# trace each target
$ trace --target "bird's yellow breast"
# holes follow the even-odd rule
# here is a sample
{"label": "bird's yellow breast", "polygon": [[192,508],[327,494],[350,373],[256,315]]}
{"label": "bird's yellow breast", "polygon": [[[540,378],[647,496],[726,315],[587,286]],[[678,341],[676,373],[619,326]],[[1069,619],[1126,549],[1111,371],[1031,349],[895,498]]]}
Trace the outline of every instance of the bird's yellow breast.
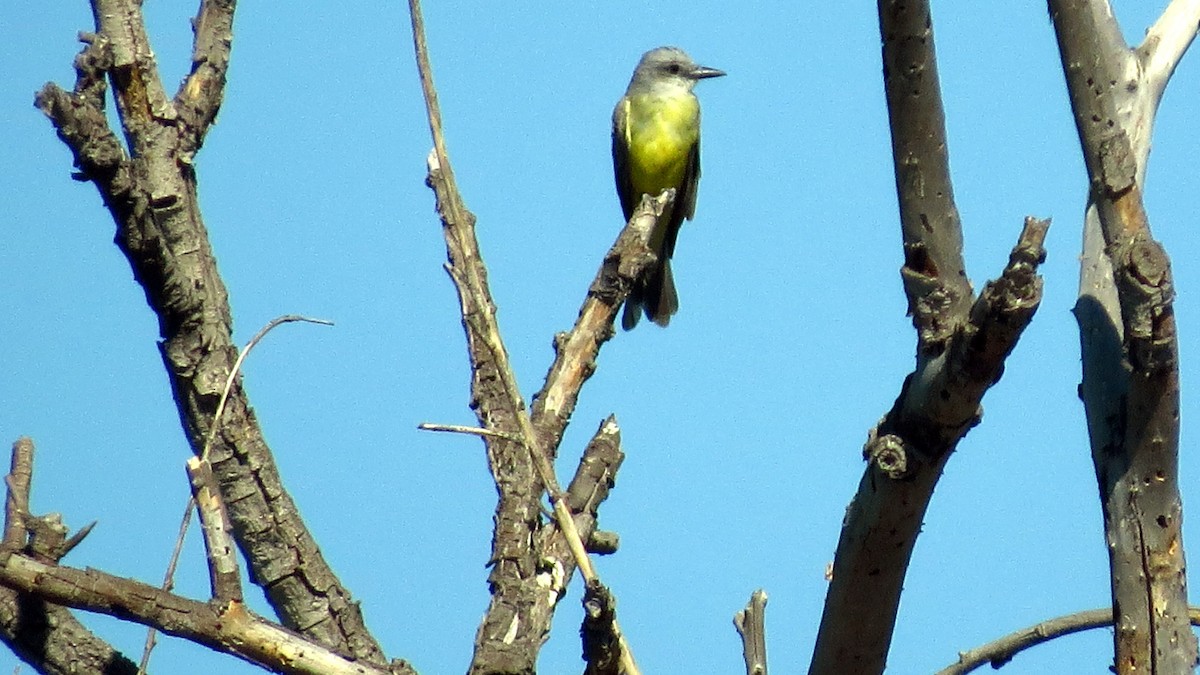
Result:
{"label": "bird's yellow breast", "polygon": [[635,194],[656,194],[669,187],[679,187],[683,180],[690,153],[699,136],[699,106],[695,97],[688,92],[678,96],[664,96],[649,94],[630,97],[626,123],[626,140],[629,153],[629,168],[631,181]]}

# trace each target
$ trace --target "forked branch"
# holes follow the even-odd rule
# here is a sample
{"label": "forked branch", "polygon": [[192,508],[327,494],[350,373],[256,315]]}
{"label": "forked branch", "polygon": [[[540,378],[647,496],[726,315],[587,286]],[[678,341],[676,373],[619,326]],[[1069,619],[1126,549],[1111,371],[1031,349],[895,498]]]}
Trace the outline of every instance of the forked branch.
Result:
{"label": "forked branch", "polygon": [[[238,352],[232,340],[232,319],[227,292],[217,268],[199,206],[197,176],[193,160],[221,105],[232,42],[233,0],[202,0],[194,25],[195,37],[189,74],[173,98],[163,88],[139,0],[92,0],[96,33],[83,35],[86,46],[75,62],[77,76],[73,92],[47,83],[35,100],[74,155],[79,179],[93,181],[116,226],[116,239],[158,320],[161,353],[187,438],[195,455],[202,454],[214,422],[221,386],[233,371]],[[227,402],[219,432],[213,437],[208,454],[219,489],[226,501],[235,538],[246,558],[252,581],[260,586],[283,623],[339,653],[376,664],[385,662],[380,646],[367,629],[358,606],[327,564],[280,478],[274,461],[240,380]],[[120,122],[119,131],[110,127],[104,106],[109,84]],[[128,154],[117,136],[127,139]]]}
{"label": "forked branch", "polygon": [[929,4],[926,0],[878,0],[884,71],[905,262],[901,274],[917,337],[917,364],[904,383],[893,407],[869,434],[864,453],[869,463],[844,521],[809,673],[870,674],[882,672],[890,645],[903,582],[922,521],[943,467],[960,440],[980,420],[982,395],[1000,378],[1004,362],[1040,304],[1042,283],[1036,269],[1045,256],[1043,245],[1048,222],[1028,219],[1003,273],[976,298],[970,289],[962,255],[962,226],[953,200],[944,118]]}

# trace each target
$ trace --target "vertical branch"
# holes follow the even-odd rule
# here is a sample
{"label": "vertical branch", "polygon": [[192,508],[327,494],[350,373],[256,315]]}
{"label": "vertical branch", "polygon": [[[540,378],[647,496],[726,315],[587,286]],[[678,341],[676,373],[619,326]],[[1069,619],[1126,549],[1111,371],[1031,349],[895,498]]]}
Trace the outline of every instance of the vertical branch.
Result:
{"label": "vertical branch", "polygon": [[192,456],[187,463],[187,470],[201,524],[207,559],[212,597],[222,602],[243,600],[238,567],[230,535],[230,526],[224,504],[217,493],[211,467],[206,460]]}
{"label": "vertical branch", "polygon": [[[472,405],[483,428],[494,432],[483,436],[498,494],[492,545],[491,601],[477,634],[471,672],[516,673],[532,672],[549,624],[533,617],[548,617],[558,595],[550,597],[550,607],[542,607],[547,597],[542,579],[541,560],[535,543],[542,528],[540,501],[543,488],[549,496],[555,521],[585,581],[598,581],[564,493],[558,485],[551,462],[552,449],[543,446],[520,393],[500,332],[475,229],[475,218],[464,205],[449,162],[419,0],[409,0],[414,49],[434,146],[429,156],[427,184],[434,190],[447,248],[448,270],[458,293],[472,374]],[[621,647],[619,658],[624,671],[630,675],[639,672],[614,618],[612,629]],[[653,208],[654,200],[645,200],[642,207]]]}
{"label": "vertical branch", "polygon": [[1128,49],[1107,1],[1051,0],[1049,4],[1090,183],[1079,296],[1075,311],[1080,326],[1084,368],[1081,393],[1084,400],[1109,549],[1115,624],[1115,664],[1118,673],[1190,673],[1197,661],[1197,644],[1189,624],[1178,481],[1179,397],[1178,349],[1173,306],[1174,292],[1169,260],[1163,247],[1152,238],[1142,195],[1154,116],[1171,73],[1194,38],[1200,19],[1200,2],[1174,0],[1137,50]]}
{"label": "vertical branch", "polygon": [[886,100],[888,109],[905,260],[901,273],[913,323],[918,332],[918,358],[933,357],[941,353],[965,316],[973,295],[965,269],[961,220],[955,205],[949,169],[948,147],[930,11],[926,2],[905,3],[882,0],[878,3]]}
{"label": "vertical branch", "polygon": [[766,637],[765,630],[765,609],[767,602],[767,593],[760,589],[753,592],[747,606],[735,614],[734,623],[743,643],[743,653],[746,671],[746,675],[767,675]]}
{"label": "vertical branch", "polygon": [[982,395],[1000,378],[1005,360],[1040,304],[1042,281],[1035,271],[1046,255],[1042,247],[1049,222],[1028,219],[1001,277],[987,285],[978,298],[973,297],[963,261],[961,223],[953,201],[944,118],[928,1],[878,0],[886,95],[893,143],[893,155],[905,254],[901,275],[918,339],[916,369],[906,379],[893,407],[869,434],[864,453],[869,463],[844,521],[809,673],[880,673],[885,666],[904,580],[921,523],[945,463],[961,439],[980,420]]}
{"label": "vertical branch", "polygon": [[33,444],[31,439],[22,437],[13,444],[10,465],[10,471],[5,478],[6,488],[6,499],[3,543],[6,548],[14,549],[23,547],[26,539],[26,528],[25,519],[29,514],[29,496],[31,488],[33,455]]}

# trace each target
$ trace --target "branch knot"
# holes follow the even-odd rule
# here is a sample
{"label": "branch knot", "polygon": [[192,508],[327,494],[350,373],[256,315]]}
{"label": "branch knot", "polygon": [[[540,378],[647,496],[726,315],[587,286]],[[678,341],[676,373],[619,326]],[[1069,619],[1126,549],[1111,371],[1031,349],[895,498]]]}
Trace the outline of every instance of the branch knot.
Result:
{"label": "branch knot", "polygon": [[919,463],[914,456],[910,445],[899,436],[892,434],[877,436],[874,430],[872,434],[864,448],[864,458],[893,480],[902,480],[912,475],[918,467]]}

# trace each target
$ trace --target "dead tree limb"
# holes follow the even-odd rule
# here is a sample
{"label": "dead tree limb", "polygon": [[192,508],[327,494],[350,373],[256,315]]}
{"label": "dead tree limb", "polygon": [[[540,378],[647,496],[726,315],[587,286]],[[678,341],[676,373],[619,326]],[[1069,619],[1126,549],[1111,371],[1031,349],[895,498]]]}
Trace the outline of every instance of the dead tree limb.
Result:
{"label": "dead tree limb", "polygon": [[[566,493],[559,488],[552,464],[562,432],[554,434],[552,446],[544,445],[522,397],[502,339],[482,257],[475,234],[475,217],[466,207],[454,177],[442,131],[442,120],[432,73],[419,0],[409,0],[413,43],[433,144],[428,160],[427,184],[433,189],[447,249],[447,270],[457,291],[472,372],[471,405],[485,433],[481,434],[499,496],[495,513],[489,581],[491,600],[477,634],[470,673],[526,673],[534,671],[538,654],[548,634],[549,620],[561,594],[546,594],[540,566],[543,559],[535,545],[546,526],[541,517],[541,496],[544,491],[550,498],[555,526],[583,577],[589,583],[598,581]],[[654,220],[674,194],[670,191],[656,199],[646,198],[627,228],[645,227],[645,219]],[[631,651],[614,617],[612,628],[621,647],[619,657],[622,669],[630,675],[638,673]],[[563,583],[569,580],[572,568],[568,566]],[[631,280],[626,279],[624,289],[627,294]]]}
{"label": "dead tree limb", "polygon": [[[1104,608],[1084,611],[1048,620],[1014,632],[981,646],[960,653],[959,658],[955,663],[939,671],[936,675],[964,675],[986,665],[998,669],[1010,662],[1019,652],[1066,635],[1097,628],[1106,628],[1114,625],[1112,609]],[[1200,608],[1190,607],[1188,612],[1192,626],[1200,626]]]}
{"label": "dead tree limb", "polygon": [[737,612],[734,617],[734,624],[743,644],[743,653],[746,675],[767,675],[766,635],[765,626],[765,609],[767,602],[767,593],[760,589],[753,592],[745,608]]}
{"label": "dead tree limb", "polygon": [[[143,583],[91,569],[80,570],[59,564],[59,559],[79,536],[68,538],[57,515],[33,517],[28,510],[32,471],[33,445],[26,438],[14,445],[12,468],[7,479],[6,522],[23,521],[23,530],[6,526],[0,549],[0,584],[33,609],[31,602],[39,603],[55,617],[71,615],[63,607],[67,607],[100,613],[141,624],[243,659],[274,672],[301,675],[414,675],[415,671],[402,660],[387,664],[368,663],[340,655],[312,640],[253,614],[239,598],[215,598],[210,603],[190,600]],[[69,633],[55,636],[54,650],[80,656],[74,667],[58,668],[63,654],[52,654],[53,662],[37,660],[36,665],[45,672],[138,672],[137,666],[84,632],[75,631],[73,619],[68,624]],[[112,662],[114,670],[80,670],[81,663]],[[214,572],[213,589],[216,594],[233,582],[220,579],[221,574]],[[74,636],[84,640],[79,646],[57,642]],[[201,501],[212,502],[202,494]],[[4,606],[0,601],[0,619]]]}
{"label": "dead tree limb", "polygon": [[918,339],[916,368],[905,380],[894,406],[870,433],[864,452],[869,463],[844,520],[810,673],[866,674],[882,672],[891,642],[903,581],[927,506],[946,461],[966,433],[980,420],[982,395],[1002,376],[1003,363],[1040,304],[1042,281],[1035,271],[1045,255],[1042,246],[1049,222],[1028,219],[1003,273],[976,298],[968,282],[962,255],[962,229],[950,181],[944,118],[929,5],[927,1],[878,0],[885,88],[889,113],[905,261],[901,274]]}
{"label": "dead tree limb", "polygon": [[[191,70],[173,98],[164,90],[143,21],[140,2],[133,0],[92,0],[96,32],[82,36],[87,45],[75,62],[77,77],[73,92],[47,83],[35,100],[73,153],[79,179],[93,182],[116,223],[116,242],[128,260],[160,325],[160,349],[186,435],[195,453],[201,453],[225,381],[237,357],[227,293],[218,271],[199,208],[193,159],[221,105],[232,38],[233,0],[202,0],[195,22]],[[235,536],[248,561],[252,580],[262,587],[282,621],[341,654],[383,664],[383,652],[364,625],[360,610],[325,561],[284,486],[242,386],[231,397],[210,451],[213,470],[233,524]],[[131,152],[127,152],[105,116],[104,99],[111,83],[122,132]]]}
{"label": "dead tree limb", "polygon": [[1200,26],[1200,1],[1174,0],[1135,50],[1126,45],[1111,6],[1104,0],[1050,0],[1049,5],[1089,180],[1079,298],[1074,311],[1082,333],[1083,377],[1080,390],[1085,407],[1108,544],[1115,625],[1115,664],[1117,673],[1191,673],[1197,663],[1197,643],[1189,625],[1178,475],[1179,401],[1178,347],[1173,306],[1174,291],[1169,259],[1163,247],[1153,239],[1142,197],[1154,117],[1169,78]]}
{"label": "dead tree limb", "polygon": [[[50,603],[39,597],[8,588],[0,588],[0,638],[17,656],[40,672],[50,675],[73,675],[77,673],[104,673],[108,675],[138,675],[138,666],[108,643],[84,627],[67,608]],[[9,473],[6,478],[7,492],[6,499],[4,543],[0,546],[25,550],[30,533],[28,527],[34,519],[29,512],[29,496],[31,488],[34,446],[29,438],[20,438],[13,445]]]}
{"label": "dead tree limb", "polygon": [[255,615],[239,602],[202,602],[186,599],[134,580],[120,578],[91,569],[81,570],[43,562],[16,552],[0,551],[0,581],[3,585],[63,606],[101,613],[155,628],[161,632],[188,640],[237,657],[275,672],[302,675],[390,675],[415,672],[401,661],[391,667],[347,658],[295,633]]}

